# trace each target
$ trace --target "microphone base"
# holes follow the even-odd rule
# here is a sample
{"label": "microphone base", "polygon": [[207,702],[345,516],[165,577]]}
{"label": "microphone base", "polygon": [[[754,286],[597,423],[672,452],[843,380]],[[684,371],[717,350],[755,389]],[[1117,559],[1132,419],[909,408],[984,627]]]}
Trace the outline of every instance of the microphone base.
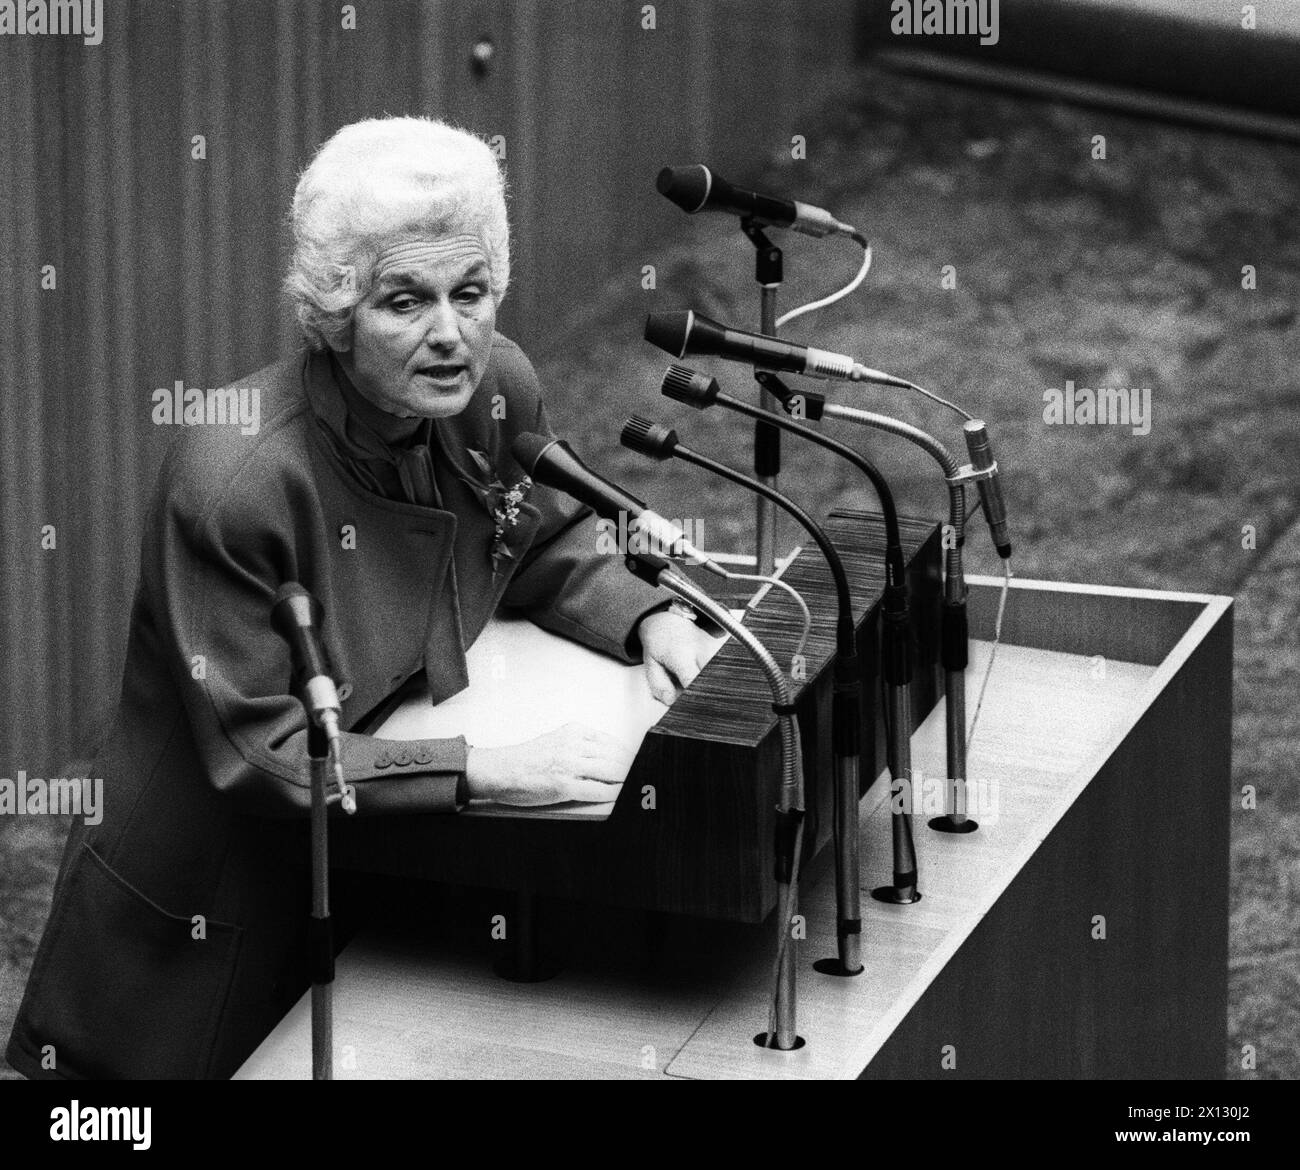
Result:
{"label": "microphone base", "polygon": [[860,964],[856,970],[848,969],[844,961],[837,957],[818,960],[814,962],[813,969],[821,974],[839,977],[854,977],[864,973],[865,967]]}
{"label": "microphone base", "polygon": [[806,1042],[803,1037],[796,1035],[792,1047],[785,1049],[777,1049],[775,1032],[772,1036],[772,1042],[768,1044],[768,1033],[760,1032],[754,1036],[753,1041],[756,1046],[776,1051],[782,1051],[793,1052],[805,1046]]}
{"label": "microphone base", "polygon": [[922,896],[917,890],[915,886],[902,887],[894,885],[876,887],[871,893],[873,899],[882,903],[898,905],[909,905],[920,901]]}
{"label": "microphone base", "polygon": [[962,835],[975,832],[978,828],[978,822],[968,817],[958,814],[945,814],[945,815],[933,818],[928,822],[928,826],[933,830],[944,833]]}

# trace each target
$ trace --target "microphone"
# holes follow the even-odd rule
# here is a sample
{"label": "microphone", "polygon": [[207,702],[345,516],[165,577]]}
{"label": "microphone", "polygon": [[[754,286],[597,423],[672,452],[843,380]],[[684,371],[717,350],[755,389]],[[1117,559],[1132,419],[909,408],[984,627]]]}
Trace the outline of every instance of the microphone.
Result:
{"label": "microphone", "polygon": [[715,379],[684,366],[673,365],[666,371],[661,383],[661,393],[666,397],[701,410],[716,405],[757,420],[768,421],[783,431],[797,435],[846,459],[869,479],[880,503],[886,531],[886,587],[884,601],[886,612],[906,612],[906,572],[894,499],[888,484],[875,465],[855,450],[810,428],[722,393]]}
{"label": "microphone", "polygon": [[679,167],[663,167],[655,182],[658,191],[689,214],[705,211],[719,211],[751,219],[760,224],[792,229],[816,238],[834,234],[853,236],[856,229],[839,221],[830,212],[818,207],[736,187],[702,164]]}
{"label": "microphone", "polygon": [[633,415],[626,422],[620,434],[620,443],[626,448],[660,462],[676,458],[700,468],[770,499],[794,518],[811,535],[826,559],[830,568],[839,606],[839,620],[837,626],[837,652],[845,661],[854,661],[857,655],[855,627],[852,616],[852,603],[848,580],[840,555],[822,529],[806,512],[785,495],[758,480],[745,475],[698,452],[681,443],[675,430],[638,415]]}
{"label": "microphone", "polygon": [[678,359],[691,355],[714,355],[768,369],[792,372],[823,379],[869,382],[909,389],[911,385],[900,378],[863,366],[847,355],[797,344],[763,334],[730,328],[691,310],[648,314],[644,334],[646,340]]}
{"label": "microphone", "polygon": [[644,502],[588,468],[564,440],[532,433],[520,433],[512,445],[512,454],[526,473],[536,481],[563,492],[589,507],[604,519],[618,522],[621,515],[628,518],[629,527],[647,536],[665,556],[693,560],[717,575],[727,577],[726,570],[695,548],[679,527],[647,507]]}
{"label": "microphone", "polygon": [[338,740],[341,705],[320,636],[322,609],[318,600],[298,583],[290,581],[282,585],[275,595],[271,611],[271,626],[289,644],[295,675],[295,682],[301,693],[304,705],[313,721],[324,730],[331,741]]}
{"label": "microphone", "polygon": [[991,476],[978,479],[977,485],[994,544],[999,556],[1005,560],[1010,558],[1012,550],[1006,516],[1006,508],[996,461],[993,456],[990,437],[985,422],[980,419],[972,419],[964,424],[963,430],[972,466],[977,471],[993,470]]}
{"label": "microphone", "polygon": [[821,526],[784,494],[682,444],[675,430],[634,414],[626,423],[619,438],[623,446],[660,461],[676,457],[766,497],[790,514],[811,536],[827,561],[835,586],[837,602],[836,653],[831,718],[832,750],[836,771],[836,807],[835,816],[838,960],[818,965],[818,970],[840,975],[856,975],[864,971],[859,956],[860,913],[858,809],[862,784],[860,707],[863,684],[849,583],[843,560]]}

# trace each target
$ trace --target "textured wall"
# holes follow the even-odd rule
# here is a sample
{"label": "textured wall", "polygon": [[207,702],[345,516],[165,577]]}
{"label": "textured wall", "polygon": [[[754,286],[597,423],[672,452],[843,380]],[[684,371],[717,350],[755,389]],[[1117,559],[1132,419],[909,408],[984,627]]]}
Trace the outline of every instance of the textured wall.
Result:
{"label": "textured wall", "polygon": [[[0,36],[0,775],[49,775],[68,758],[90,751],[117,694],[145,502],[172,430],[151,424],[151,392],[183,378],[187,387],[214,388],[271,362],[292,340],[278,290],[288,248],[283,219],[296,175],[318,143],[346,122],[383,113],[430,113],[505,139],[516,234],[515,280],[500,323],[526,344],[538,344],[580,314],[621,257],[673,226],[680,215],[652,191],[659,165],[707,159],[740,175],[789,138],[788,121],[853,54],[853,0],[662,1],[653,5],[655,29],[643,28],[646,5],[619,0],[358,0],[355,31],[342,28],[344,6],[331,0],[107,1],[102,45],[67,36]],[[485,34],[495,49],[484,77],[470,69],[471,48]],[[206,137],[206,160],[192,158],[191,138]],[[54,266],[55,288],[41,288],[44,265]],[[54,526],[54,548],[41,547],[46,525]]]}

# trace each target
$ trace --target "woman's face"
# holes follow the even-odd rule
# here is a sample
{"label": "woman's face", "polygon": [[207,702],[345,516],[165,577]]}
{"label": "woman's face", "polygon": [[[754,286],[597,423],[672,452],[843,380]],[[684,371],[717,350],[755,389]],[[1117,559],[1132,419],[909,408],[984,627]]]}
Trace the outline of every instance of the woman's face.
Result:
{"label": "woman's face", "polygon": [[489,261],[480,238],[472,233],[435,238],[413,238],[394,245],[379,255],[370,292],[354,309],[351,349],[336,355],[360,393],[381,409],[402,417],[450,417],[465,410],[489,362],[495,323],[495,303],[491,295]]}

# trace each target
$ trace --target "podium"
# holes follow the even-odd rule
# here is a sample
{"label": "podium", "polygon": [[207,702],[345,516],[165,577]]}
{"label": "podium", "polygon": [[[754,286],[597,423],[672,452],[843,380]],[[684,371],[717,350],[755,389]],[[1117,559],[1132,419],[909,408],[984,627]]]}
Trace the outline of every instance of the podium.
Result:
{"label": "podium", "polygon": [[[758,923],[775,908],[773,840],[780,741],[768,687],[757,664],[739,644],[727,641],[675,704],[649,728],[613,809],[603,809],[604,824],[589,815],[482,815],[357,818],[332,829],[330,851],[334,867],[658,911]],[[802,732],[807,793],[806,860],[814,858],[831,838],[832,774],[829,736],[835,609],[831,576],[822,556],[814,549],[795,555],[783,577],[804,596],[815,618],[804,656],[804,679],[792,684]],[[883,575],[884,526],[874,513],[833,513],[825,528],[846,561],[864,662],[874,678],[863,690],[865,772],[876,776],[885,765],[874,648]],[[932,522],[900,520],[918,665],[912,686],[913,723],[935,706],[942,684],[934,638],[940,594],[940,531]],[[797,609],[782,591],[771,590],[745,623],[783,665],[790,663],[798,635]],[[432,727],[418,718],[401,720],[408,737],[453,734],[454,720]],[[600,696],[592,694],[593,717],[599,720]],[[532,727],[512,739],[518,742],[541,729]],[[505,709],[493,713],[500,722],[511,718]]]}
{"label": "podium", "polygon": [[[572,946],[560,975],[544,983],[508,983],[492,975],[491,962],[505,944],[491,937],[486,903],[438,933],[395,923],[360,933],[339,956],[335,1008],[340,1077],[829,1078],[1170,1078],[1223,1076],[1226,1035],[1232,640],[1231,598],[1014,580],[997,657],[969,760],[978,833],[952,837],[928,830],[924,802],[915,821],[922,901],[909,907],[864,902],[863,975],[847,979],[816,973],[812,961],[834,954],[834,884],[827,850],[811,860],[800,889],[809,936],[799,943],[799,1031],[808,1043],[793,1053],[757,1048],[751,1038],[765,1020],[771,961],[769,928],[746,919],[763,907],[743,891],[711,904],[733,917],[661,912],[663,905],[710,904],[675,873],[652,869],[644,883],[672,891],[639,911],[613,912],[596,889],[570,906]],[[237,1077],[307,1077],[310,1072],[309,1012],[304,998],[248,1060]],[[888,782],[872,784],[861,804],[864,891],[889,879]],[[942,793],[944,738],[941,705],[920,721],[912,742],[921,802]],[[1000,580],[971,581],[972,696],[988,657]]]}

